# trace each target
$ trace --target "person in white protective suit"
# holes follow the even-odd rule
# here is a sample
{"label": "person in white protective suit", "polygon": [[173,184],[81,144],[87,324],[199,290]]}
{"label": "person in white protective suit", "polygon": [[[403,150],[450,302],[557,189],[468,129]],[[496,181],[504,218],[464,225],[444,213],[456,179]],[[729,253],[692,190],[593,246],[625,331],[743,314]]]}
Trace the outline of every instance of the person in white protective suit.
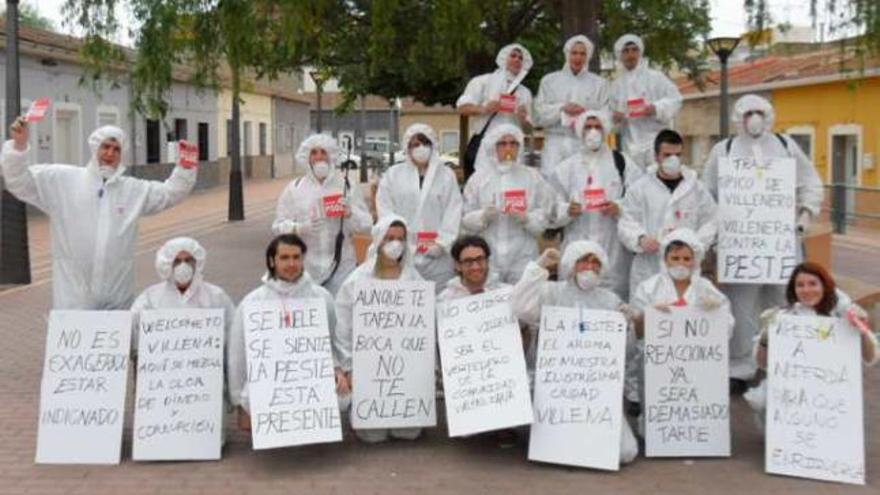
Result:
{"label": "person in white protective suit", "polygon": [[183,202],[196,183],[196,167],[186,168],[179,161],[168,179],[163,182],[140,179],[124,175],[127,166],[121,163],[127,140],[124,131],[116,126],[104,126],[97,129],[89,136],[90,159],[85,167],[59,164],[29,166],[27,162],[29,130],[23,119],[19,118],[10,130],[13,139],[4,143],[0,160],[7,189],[19,199],[44,211],[49,216],[53,259],[53,309],[112,310],[128,310],[134,298],[134,256],[137,244],[139,217],[155,214]]}
{"label": "person in white protective suit", "polygon": [[[366,259],[343,283],[336,300],[337,327],[334,340],[334,348],[339,372],[346,376],[348,385],[352,385],[358,377],[352,374],[353,352],[353,315],[356,284],[363,279],[413,281],[423,280],[414,264],[414,247],[408,244],[408,226],[404,218],[394,214],[379,218],[372,230],[372,241],[367,251]],[[362,441],[368,443],[377,443],[386,441],[390,438],[414,440],[421,434],[421,428],[393,428],[391,429],[354,429],[356,436]],[[358,404],[352,404],[353,409]]]}
{"label": "person in white protective suit", "polygon": [[[608,258],[603,248],[595,241],[580,240],[569,243],[562,255],[554,248],[549,248],[536,260],[529,263],[520,279],[514,287],[512,303],[516,315],[521,321],[538,328],[541,310],[544,305],[579,308],[587,310],[598,310],[619,311],[630,319],[634,313],[615,293],[601,286],[601,281],[608,267]],[[621,416],[623,422],[621,426],[620,463],[630,463],[638,454],[638,444],[631,428],[625,417]],[[549,281],[549,269],[559,264],[559,282]],[[627,341],[632,340],[632,331],[628,330]]]}
{"label": "person in white protective suit", "polygon": [[563,161],[577,152],[581,144],[577,136],[576,119],[586,110],[606,110],[609,104],[609,88],[606,80],[588,70],[588,63],[595,51],[593,43],[584,35],[576,35],[566,41],[563,48],[565,63],[562,69],[545,75],[540,82],[538,93],[535,99],[535,125],[543,127],[545,136],[541,160],[541,173],[546,178],[551,177],[554,168]]}
{"label": "person in white protective suit", "polygon": [[[869,324],[868,316],[864,309],[854,303],[849,296],[837,288],[834,280],[825,268],[815,262],[805,262],[794,268],[785,290],[786,305],[766,310],[760,317],[761,329],[754,346],[754,358],[759,369],[766,371],[768,367],[769,351],[769,332],[778,325],[778,318],[785,315],[830,317],[848,321],[849,325],[841,327],[844,332],[856,331],[860,332],[861,350],[861,357],[865,366],[874,366],[880,357],[877,351],[877,339]],[[765,426],[765,420],[767,396],[767,379],[744,394],[744,398],[753,410],[757,426],[763,431]]]}
{"label": "person in white protective suit", "polygon": [[602,282],[624,300],[628,300],[629,277],[632,254],[622,246],[618,238],[618,222],[622,209],[623,198],[626,192],[643,173],[626,155],[610,149],[606,139],[612,128],[608,112],[600,110],[587,110],[579,116],[577,128],[583,143],[581,151],[565,160],[555,168],[548,181],[556,192],[556,201],[554,227],[564,227],[564,247],[575,241],[586,239],[594,241],[601,245],[609,257],[609,264],[605,267]]}
{"label": "person in white protective suit", "polygon": [[627,399],[634,403],[641,402],[643,391],[643,370],[644,334],[653,330],[644,326],[644,313],[649,306],[666,312],[670,306],[694,306],[706,311],[719,310],[723,316],[725,321],[723,330],[729,339],[732,334],[734,320],[727,297],[708,280],[701,275],[700,265],[705,254],[705,249],[699,235],[689,228],[679,228],[669,233],[663,238],[660,250],[662,256],[661,271],[640,283],[631,297],[631,306],[637,311],[636,322],[636,331],[637,339],[628,352],[625,392]]}
{"label": "person in white protective suit", "polygon": [[631,269],[629,290],[631,297],[638,284],[660,271],[661,265],[660,242],[668,233],[677,228],[685,227],[693,229],[706,247],[714,243],[717,230],[717,205],[705,187],[697,178],[696,172],[681,164],[680,158],[683,148],[682,137],[674,131],[666,130],[660,132],[655,140],[655,158],[658,165],[652,165],[628,190],[623,203],[623,213],[618,224],[618,235],[624,246],[635,254]]}
{"label": "person in white protective suit", "polygon": [[[274,238],[268,246],[265,254],[266,272],[262,278],[261,285],[246,295],[236,309],[231,327],[227,350],[227,377],[230,400],[238,414],[238,427],[243,430],[250,430],[251,426],[246,347],[244,329],[244,308],[250,303],[262,301],[288,301],[296,299],[312,298],[323,299],[326,305],[330,335],[332,340],[336,326],[336,319],[333,296],[324,288],[315,282],[304,268],[307,252],[307,246],[297,234],[283,234]],[[344,398],[350,394],[350,388],[345,375],[336,371],[337,393],[342,404]]]}
{"label": "person in white protective suit", "polygon": [[368,233],[372,225],[372,218],[356,178],[350,182],[338,168],[340,155],[336,140],[329,135],[317,134],[309,137],[301,143],[296,155],[297,160],[306,170],[306,174],[290,182],[279,198],[276,209],[276,216],[271,229],[275,235],[296,233],[310,247],[305,267],[312,280],[322,285],[335,295],[344,280],[356,266],[356,259],[352,238],[353,234]]}
{"label": "person in white protective suit", "polygon": [[462,223],[465,232],[483,236],[496,252],[490,260],[490,268],[503,282],[513,283],[518,280],[526,264],[537,256],[538,250],[536,239],[547,226],[553,199],[552,191],[537,171],[522,164],[520,160],[523,143],[523,132],[511,124],[501,124],[485,137],[487,166],[471,176],[464,188],[464,212]]}
{"label": "person in white protective suit", "polygon": [[[793,158],[796,166],[796,219],[790,227],[802,235],[807,234],[812,218],[820,213],[823,196],[822,182],[813,164],[792,138],[786,135],[772,133],[775,117],[772,105],[765,99],[756,95],[745,95],[735,102],[733,119],[738,131],[736,136],[720,142],[713,147],[704,168],[702,179],[712,195],[718,198],[718,170],[719,160],[725,158],[753,158],[769,166],[775,158]],[[759,329],[759,316],[764,309],[784,304],[784,285],[722,284],[721,288],[730,299],[736,319],[736,326],[730,350],[732,386],[735,392],[744,392],[747,381],[754,376],[756,369],[751,354],[752,342]]]}
{"label": "person in white protective suit", "polygon": [[434,281],[438,293],[454,275],[453,264],[449,251],[459,232],[462,212],[462,199],[455,173],[440,160],[435,132],[429,126],[422,124],[413,124],[405,132],[403,142],[407,148],[405,161],[390,168],[379,183],[376,200],[377,216],[382,217],[394,214],[404,218],[408,226],[408,244],[416,248],[414,261],[417,269],[424,279]]}
{"label": "person in white protective suit", "polygon": [[444,289],[437,297],[438,302],[453,300],[509,287],[510,285],[500,281],[499,277],[490,270],[489,263],[491,256],[491,249],[486,240],[481,237],[473,235],[465,235],[456,240],[451,249],[451,254],[455,264],[457,276],[449,280]]}
{"label": "person in white protective suit", "polygon": [[620,37],[614,44],[614,52],[618,65],[618,75],[610,85],[611,100],[614,122],[619,126],[623,149],[637,165],[645,169],[653,163],[653,142],[655,137],[661,130],[672,127],[674,119],[681,109],[682,97],[675,84],[662,72],[649,68],[647,60],[644,56],[644,43],[638,35],[627,34]]}
{"label": "person in white protective suit", "polygon": [[[204,280],[204,271],[206,260],[206,251],[197,240],[187,237],[178,237],[168,241],[156,252],[155,268],[161,282],[147,287],[135,300],[131,308],[132,314],[137,315],[143,311],[163,309],[224,309],[225,327],[227,330],[231,325],[235,309],[233,301],[222,288]],[[132,338],[132,348],[137,352],[139,336],[136,323]],[[224,337],[224,342],[228,342],[228,336]]]}
{"label": "person in white protective suit", "polygon": [[[459,114],[473,118],[469,129],[473,135],[486,128],[487,133],[500,124],[511,124],[521,128],[526,128],[531,125],[532,92],[522,82],[533,65],[533,60],[529,51],[522,45],[515,43],[503,46],[496,57],[497,68],[494,72],[477,76],[469,81],[464,91],[455,104]],[[479,170],[487,164],[484,152],[485,139],[475,160],[475,170]],[[510,95],[516,97],[514,102]]]}

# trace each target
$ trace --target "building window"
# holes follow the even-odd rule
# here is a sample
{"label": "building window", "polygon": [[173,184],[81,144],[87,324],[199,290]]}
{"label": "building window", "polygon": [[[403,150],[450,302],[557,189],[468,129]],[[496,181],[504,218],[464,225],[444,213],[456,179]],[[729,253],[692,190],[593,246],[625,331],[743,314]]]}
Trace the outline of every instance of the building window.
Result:
{"label": "building window", "polygon": [[187,119],[175,119],[174,123],[175,135],[175,140],[185,140],[188,138],[187,127]]}
{"label": "building window", "polygon": [[252,123],[249,121],[245,121],[243,127],[243,144],[241,154],[243,156],[247,156],[251,153],[252,133]]}
{"label": "building window", "polygon": [[198,136],[199,158],[200,161],[209,161],[209,124],[205,122],[200,122],[198,125]]}
{"label": "building window", "polygon": [[267,125],[261,122],[259,125],[259,134],[258,138],[259,142],[259,155],[267,155]]}
{"label": "building window", "polygon": [[158,120],[146,119],[146,159],[147,163],[160,163],[160,142],[161,138],[160,131],[160,124]]}
{"label": "building window", "polygon": [[459,131],[441,131],[440,138],[440,153],[447,153],[459,150],[460,141],[459,140]]}
{"label": "building window", "polygon": [[98,127],[109,125],[117,126],[119,122],[118,112],[115,108],[105,107],[99,107],[97,111],[97,123]]}

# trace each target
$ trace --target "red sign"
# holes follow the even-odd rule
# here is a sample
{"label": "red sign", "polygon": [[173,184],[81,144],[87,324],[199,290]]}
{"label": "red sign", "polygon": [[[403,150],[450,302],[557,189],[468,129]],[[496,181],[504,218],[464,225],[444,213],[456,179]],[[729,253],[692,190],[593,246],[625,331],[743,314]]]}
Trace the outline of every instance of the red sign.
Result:
{"label": "red sign", "polygon": [[199,157],[199,149],[197,145],[183,140],[178,141],[179,162],[181,166],[188,169],[196,167],[198,165]]}
{"label": "red sign", "polygon": [[344,217],[345,210],[344,197],[342,193],[338,194],[329,195],[323,197],[323,205],[325,217],[332,218]]}
{"label": "red sign", "polygon": [[504,205],[503,212],[509,214],[521,214],[527,212],[527,203],[526,190],[522,189],[518,189],[516,190],[510,190],[504,191]]}
{"label": "red sign", "polygon": [[633,118],[645,117],[649,116],[648,111],[648,102],[642,98],[632,99],[628,100],[627,104],[628,108],[628,117]]}
{"label": "red sign", "polygon": [[427,231],[417,232],[417,253],[423,254],[427,252],[430,246],[435,242],[438,237],[438,232]]}
{"label": "red sign", "polygon": [[672,306],[681,307],[687,306],[687,301],[682,297],[680,297],[676,302],[672,304]]}
{"label": "red sign", "polygon": [[589,187],[583,190],[585,209],[587,211],[595,211],[604,208],[608,203],[604,188],[589,188]]}
{"label": "red sign", "polygon": [[500,97],[500,104],[499,111],[502,113],[515,113],[517,105],[517,99],[515,95],[507,94],[502,94]]}
{"label": "red sign", "polygon": [[34,123],[41,121],[45,116],[48,109],[51,105],[51,98],[40,98],[32,103],[25,117],[27,122]]}

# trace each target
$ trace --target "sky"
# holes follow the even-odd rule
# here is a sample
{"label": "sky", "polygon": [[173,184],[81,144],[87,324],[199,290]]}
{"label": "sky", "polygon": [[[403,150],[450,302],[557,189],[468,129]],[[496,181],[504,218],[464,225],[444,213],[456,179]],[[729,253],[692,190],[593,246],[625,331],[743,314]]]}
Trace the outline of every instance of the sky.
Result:
{"label": "sky", "polygon": [[[746,27],[746,16],[742,6],[742,0],[710,0],[711,13],[713,20],[712,25],[713,29],[712,36],[727,36],[743,34]],[[771,14],[777,22],[784,22],[800,26],[809,26],[811,22],[809,11],[810,0],[770,0]],[[23,0],[23,2],[37,7],[41,14],[53,21],[62,32],[71,33],[70,29],[63,26],[63,17],[60,9],[66,0]]]}

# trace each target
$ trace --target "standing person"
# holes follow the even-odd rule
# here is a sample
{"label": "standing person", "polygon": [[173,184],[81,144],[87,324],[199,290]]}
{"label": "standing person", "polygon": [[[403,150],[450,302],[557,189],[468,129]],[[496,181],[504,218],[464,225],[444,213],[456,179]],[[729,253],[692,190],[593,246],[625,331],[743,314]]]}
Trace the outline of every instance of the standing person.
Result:
{"label": "standing person", "polygon": [[632,254],[622,246],[618,238],[618,225],[625,193],[642,174],[641,169],[631,162],[628,157],[610,148],[606,139],[612,128],[609,113],[599,110],[586,110],[578,120],[578,132],[583,144],[581,151],[565,160],[555,168],[549,180],[557,194],[557,200],[555,226],[564,228],[563,248],[573,242],[586,239],[597,242],[608,255],[609,260],[603,271],[602,282],[623,300],[628,300],[629,277]]}
{"label": "standing person", "polygon": [[[545,75],[541,80],[535,103],[535,123],[544,129],[545,140],[542,151],[541,164],[541,173],[547,180],[551,177],[555,167],[569,157],[576,154],[581,144],[576,134],[576,119],[587,110],[606,110],[609,104],[609,93],[607,81],[603,78],[588,71],[588,63],[594,53],[594,44],[585,35],[576,35],[566,41],[563,49],[565,63],[562,69]],[[610,132],[610,127],[605,130]]]}
{"label": "standing person", "polygon": [[[640,402],[643,389],[644,333],[651,330],[645,328],[644,313],[647,308],[652,307],[662,311],[668,311],[671,306],[694,306],[706,311],[720,310],[725,318],[724,330],[728,338],[732,336],[734,321],[728,298],[707,279],[702,277],[700,267],[705,251],[704,245],[697,234],[689,228],[680,228],[669,233],[664,237],[660,248],[662,268],[660,272],[641,282],[633,294],[631,304],[637,312],[636,323],[636,331],[637,341],[628,354],[625,392],[631,403]],[[640,427],[644,425],[640,419]]]}
{"label": "standing person", "polygon": [[[411,281],[424,280],[415,268],[413,252],[414,248],[407,243],[409,226],[401,216],[389,215],[379,219],[372,229],[372,242],[368,249],[365,261],[348,277],[341,287],[336,300],[336,311],[338,322],[334,340],[334,349],[338,366],[337,374],[346,377],[345,382],[351,386],[358,377],[352,374],[353,360],[353,316],[355,295],[355,287],[360,280],[390,280]],[[368,443],[377,443],[386,441],[390,438],[414,440],[421,434],[421,428],[393,428],[391,429],[354,429],[356,436],[362,441]]]}
{"label": "standing person", "polygon": [[[224,309],[226,335],[224,340],[228,345],[228,331],[234,316],[235,306],[232,300],[222,288],[204,280],[204,270],[206,262],[206,251],[196,240],[188,237],[178,237],[168,241],[156,252],[155,269],[161,281],[145,289],[133,303],[131,310],[135,315],[148,310],[185,308]],[[132,348],[137,349],[138,333],[136,329],[132,337]]]}
{"label": "standing person", "polygon": [[19,199],[44,211],[49,216],[53,259],[53,309],[112,310],[128,310],[134,298],[134,255],[137,245],[139,217],[158,213],[181,203],[195,186],[197,170],[195,166],[184,166],[179,160],[169,178],[163,182],[140,179],[124,175],[126,166],[121,163],[126,144],[125,131],[115,126],[102,126],[89,135],[90,158],[85,167],[73,165],[27,165],[29,128],[21,116],[11,128],[12,139],[4,143],[0,163],[8,190]]}
{"label": "standing person", "polygon": [[704,246],[710,246],[714,243],[717,230],[717,205],[705,187],[697,178],[696,172],[681,164],[680,158],[683,148],[683,140],[677,132],[663,129],[656,137],[654,146],[656,165],[651,166],[641,178],[637,180],[627,192],[623,205],[623,213],[618,225],[619,238],[625,247],[636,254],[631,269],[629,290],[631,297],[639,284],[660,271],[661,265],[660,241],[670,232],[678,228],[686,227],[694,230]]}
{"label": "standing person", "polygon": [[[877,352],[877,338],[871,330],[866,312],[851,300],[849,296],[837,288],[834,279],[826,269],[817,263],[805,262],[795,267],[785,289],[785,305],[769,309],[761,315],[761,330],[755,342],[754,357],[758,369],[767,371],[769,354],[768,346],[770,329],[775,326],[777,318],[784,315],[809,316],[822,316],[848,320],[861,335],[861,357],[866,366],[875,365],[880,357]],[[754,411],[758,426],[763,430],[765,423],[767,384],[765,379],[761,384],[745,393],[744,397]]]}
{"label": "standing person", "polygon": [[398,215],[404,218],[408,226],[408,244],[416,248],[414,261],[417,269],[424,279],[434,281],[438,293],[454,275],[453,264],[449,250],[459,233],[462,211],[462,199],[455,173],[439,159],[436,136],[432,128],[423,124],[413,124],[405,132],[403,141],[407,148],[405,161],[390,168],[383,177],[377,191],[376,204],[378,217]]}
{"label": "standing person", "polygon": [[[537,260],[528,264],[521,278],[514,287],[512,302],[517,318],[533,326],[539,326],[542,307],[546,305],[598,310],[619,311],[630,319],[633,312],[615,293],[602,287],[601,281],[608,265],[607,255],[599,244],[592,241],[579,240],[568,244],[562,256],[556,248],[548,248]],[[633,461],[638,454],[638,445],[629,423],[622,417],[620,448],[620,462],[625,464]],[[549,281],[549,269],[559,264],[559,281]],[[627,341],[631,340],[631,331],[627,332]]]}
{"label": "standing person", "polygon": [[[227,348],[227,377],[230,400],[233,406],[237,408],[239,429],[250,430],[251,426],[246,352],[244,328],[244,309],[249,303],[263,301],[282,301],[296,299],[313,298],[324,299],[326,306],[330,335],[332,340],[336,326],[333,296],[324,288],[313,281],[305,269],[307,246],[302,239],[295,234],[283,234],[274,238],[267,247],[265,254],[266,271],[261,280],[261,285],[246,295],[242,300],[235,311]],[[350,392],[349,384],[344,374],[336,372],[337,393],[341,396],[347,396]]]}
{"label": "standing person", "polygon": [[490,260],[490,268],[503,282],[511,284],[518,280],[526,264],[538,255],[537,238],[547,226],[549,212],[552,205],[552,191],[537,171],[522,164],[520,160],[523,143],[523,132],[511,124],[502,124],[491,131],[485,138],[487,166],[480,170],[469,179],[464,190],[464,213],[462,224],[466,232],[483,236],[496,252]]}
{"label": "standing person", "polygon": [[627,34],[620,37],[614,44],[614,52],[618,65],[618,76],[611,84],[611,98],[614,122],[620,126],[620,132],[624,151],[644,170],[653,163],[653,142],[655,137],[661,130],[672,127],[673,121],[681,108],[682,98],[677,86],[664,74],[649,67],[644,55],[644,43],[638,35]]}
{"label": "standing person", "polygon": [[[795,161],[796,205],[796,219],[787,227],[803,235],[808,231],[812,218],[819,215],[823,198],[823,186],[814,165],[790,136],[772,133],[775,116],[773,107],[766,99],[750,94],[739,98],[734,107],[734,121],[738,131],[736,136],[720,142],[713,147],[704,168],[703,180],[711,194],[718,198],[718,161],[723,158],[752,158],[768,167],[775,158],[791,158]],[[759,329],[759,316],[763,309],[784,304],[784,285],[724,284],[720,287],[730,299],[736,319],[736,326],[730,352],[731,364],[731,386],[734,392],[743,393],[747,387],[747,381],[754,376],[756,369],[751,354],[752,342]]]}
{"label": "standing person", "polygon": [[372,223],[372,217],[365,203],[361,189],[355,180],[353,184],[338,168],[339,152],[336,140],[329,135],[317,134],[309,137],[300,144],[296,157],[300,165],[306,168],[306,174],[290,182],[279,198],[272,230],[275,235],[295,233],[310,247],[310,253],[306,260],[306,270],[314,281],[322,285],[334,296],[344,280],[355,267],[356,261],[352,238],[356,233],[368,233]]}
{"label": "standing person", "polygon": [[[503,124],[511,124],[523,129],[531,125],[531,115],[532,95],[529,89],[521,84],[533,65],[533,60],[528,50],[520,44],[514,43],[505,46],[500,50],[496,58],[497,69],[491,73],[480,75],[470,80],[461,96],[457,99],[456,106],[460,115],[471,117],[475,117],[470,128],[473,133],[487,133],[496,126]],[[474,170],[480,170],[486,163],[484,151],[486,144],[482,142],[474,166]]]}

